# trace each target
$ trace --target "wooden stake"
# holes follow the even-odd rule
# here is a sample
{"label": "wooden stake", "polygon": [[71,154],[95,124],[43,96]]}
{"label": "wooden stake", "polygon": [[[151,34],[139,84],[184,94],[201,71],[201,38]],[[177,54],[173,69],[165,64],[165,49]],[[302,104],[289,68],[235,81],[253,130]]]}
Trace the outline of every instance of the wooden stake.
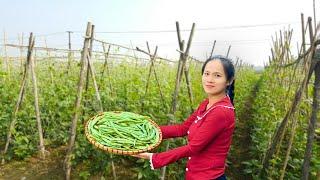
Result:
{"label": "wooden stake", "polygon": [[86,33],[84,41],[83,51],[81,59],[81,65],[80,76],[78,86],[77,95],[75,105],[75,109],[72,121],[70,132],[69,142],[68,149],[64,163],[66,172],[66,179],[68,180],[70,179],[71,167],[71,159],[75,141],[77,123],[80,110],[80,106],[82,97],[83,86],[87,64],[88,61],[86,59],[88,55],[88,46],[89,48],[91,34],[92,28],[91,22],[88,22],[87,27]]}
{"label": "wooden stake", "polygon": [[17,119],[17,114],[22,103],[25,92],[27,80],[28,78],[28,74],[30,66],[30,61],[32,54],[32,45],[31,36],[29,39],[29,45],[27,57],[27,62],[26,60],[24,72],[20,87],[18,99],[13,112],[13,117],[8,129],[7,138],[6,142],[5,147],[2,154],[2,164],[6,163],[5,162],[5,158],[4,155],[5,155],[8,149],[11,139],[12,134],[15,128],[15,126]]}
{"label": "wooden stake", "polygon": [[109,86],[110,94],[112,97],[114,93],[113,91],[111,79],[110,71],[108,63],[108,58],[111,47],[111,45],[108,46],[108,49],[106,53],[106,50],[105,43],[102,43],[102,45],[104,53],[105,60],[101,74],[101,79],[100,77],[101,81],[102,81],[104,77],[104,72],[106,69],[107,73],[107,77],[109,81]]}
{"label": "wooden stake", "polygon": [[[163,106],[163,107],[167,107],[167,104],[165,102],[164,96],[161,89],[160,81],[159,81],[157,73],[156,74],[155,63],[154,65],[156,58],[156,52],[158,47],[156,46],[155,52],[153,57],[150,56],[150,60],[152,61],[153,71],[156,81],[159,91],[161,99]],[[147,45],[149,53],[151,53],[148,42]]]}
{"label": "wooden stake", "polygon": [[[312,19],[313,18],[309,17],[308,18],[309,32],[310,44],[314,42],[313,32],[312,23]],[[309,90],[308,92],[308,85],[307,83],[305,93],[306,93],[306,97],[307,99],[309,95],[308,94]],[[307,61],[305,65],[305,66],[309,66],[307,63]]]}
{"label": "wooden stake", "polygon": [[135,61],[135,68],[139,67],[138,66],[138,57],[136,55],[135,51],[133,47],[132,41],[130,39],[130,43],[133,54]]}
{"label": "wooden stake", "polygon": [[316,31],[316,21],[317,23],[316,18],[316,7],[315,0],[313,0],[313,11],[314,25],[314,29],[315,27],[314,31]]}
{"label": "wooden stake", "polygon": [[[89,36],[91,36],[90,43],[89,51],[88,52],[90,57],[92,57],[93,42],[94,40],[94,25],[92,25],[91,35]],[[89,83],[89,73],[91,72],[87,71],[86,82],[85,90],[86,92],[88,91]],[[89,63],[87,68],[88,69],[89,67]]]}
{"label": "wooden stake", "polygon": [[[311,159],[312,155],[312,148],[315,135],[315,130],[317,119],[318,119],[317,114],[320,110],[319,106],[320,102],[320,66],[319,59],[313,59],[316,65],[315,64],[314,72],[315,76],[314,87],[313,101],[312,108],[312,112],[310,120],[308,124],[307,138],[307,142],[306,147],[304,158],[302,169],[302,180],[307,180],[309,176],[310,164]],[[320,54],[320,50],[319,49],[314,52],[318,55]],[[318,175],[320,178],[320,171],[318,171]],[[318,27],[319,29],[319,25],[318,23]]]}
{"label": "wooden stake", "polygon": [[[87,107],[88,103],[87,98],[88,100],[88,94],[87,94],[89,86],[90,78],[89,79],[90,73],[89,69],[88,71],[89,67],[89,64],[87,64],[87,69],[86,74],[87,72],[86,77],[85,90],[84,99],[83,97],[84,101],[84,106]],[[88,53],[91,58],[92,56],[93,43],[94,37],[94,25],[92,25],[91,33],[90,38],[91,36],[90,43],[90,44]],[[82,112],[84,116],[85,112],[85,111]]]}
{"label": "wooden stake", "polygon": [[189,73],[189,65],[188,67],[186,63],[184,70],[184,72],[186,80],[188,92],[189,98],[190,108],[191,114],[194,111],[193,106],[194,103],[192,90],[190,78]]}
{"label": "wooden stake", "polygon": [[[149,86],[150,79],[152,71],[153,63],[153,58],[156,56],[158,47],[157,46],[154,53],[151,58],[151,55],[150,58],[150,62],[151,60],[148,74],[147,81],[145,89],[144,98],[146,97],[148,88]],[[144,110],[144,101],[145,103],[144,99],[142,102],[141,109],[142,113]],[[148,43],[147,42],[147,47],[150,54],[150,51]]]}
{"label": "wooden stake", "polygon": [[69,70],[71,65],[71,61],[72,57],[71,59],[72,54],[71,49],[72,51],[71,46],[71,33],[74,33],[71,31],[67,31],[68,35],[68,50],[69,48],[68,57],[67,72],[68,74],[69,72]]}
{"label": "wooden stake", "polygon": [[[24,68],[23,63],[23,49],[21,46],[19,49],[20,55],[19,53],[20,67],[22,73],[23,71],[23,66]],[[18,37],[19,45],[23,46],[23,34],[22,32],[21,37],[18,33]]]}
{"label": "wooden stake", "polygon": [[291,106],[289,110],[276,131],[272,142],[270,146],[267,150],[265,157],[263,160],[263,166],[260,172],[260,177],[265,177],[267,171],[269,166],[269,160],[272,159],[274,153],[280,139],[280,138],[284,132],[286,125],[287,127],[288,122],[296,111],[300,103],[302,98],[302,94],[305,90],[308,82],[309,80],[309,74],[312,73],[312,59],[313,53],[315,50],[315,46],[312,40],[311,50],[307,57],[306,64],[308,64],[307,68],[307,72],[301,84],[296,93],[293,101]]}
{"label": "wooden stake", "polygon": [[228,50],[226,56],[228,58],[230,52],[231,46],[232,45],[229,45]]}
{"label": "wooden stake", "polygon": [[8,75],[8,78],[10,78],[10,69],[8,57],[7,52],[6,38],[6,34],[5,30],[3,36],[3,40],[4,46],[3,44],[4,53],[5,67],[6,71]]}
{"label": "wooden stake", "polygon": [[[175,90],[173,96],[171,112],[176,112],[177,100],[178,92],[179,94],[180,85],[182,74],[184,71],[185,66],[191,44],[195,26],[195,23],[193,23],[189,38],[189,40],[185,52],[180,54],[180,57],[178,66],[178,70],[176,78]],[[183,48],[184,42],[185,41],[181,41],[180,31],[179,24],[177,21],[176,24],[178,40],[180,51],[183,51],[184,47]],[[192,90],[188,88],[188,92]],[[187,87],[191,87],[189,86],[187,85]],[[191,93],[188,94],[192,94],[192,91]]]}
{"label": "wooden stake", "polygon": [[289,140],[287,149],[285,158],[283,167],[280,172],[281,172],[280,179],[281,180],[283,180],[286,170],[287,165],[289,160],[292,146],[294,140],[294,136],[296,132],[296,128],[298,120],[298,118],[294,117],[293,116],[293,120],[290,134],[290,138]]}
{"label": "wooden stake", "polygon": [[[193,109],[193,95],[191,85],[189,74],[188,68],[186,64],[187,64],[187,60],[189,52],[189,48],[190,50],[193,35],[195,26],[195,24],[194,22],[190,33],[190,34],[186,50],[182,57],[183,57],[182,66],[180,70],[180,77],[179,81],[181,82],[182,74],[184,71],[185,75],[186,81],[189,98],[190,104],[190,108],[191,114],[194,110]],[[182,50],[183,48],[183,41],[182,44]]]}
{"label": "wooden stake", "polygon": [[[44,141],[42,132],[43,132],[41,123],[39,106],[38,93],[37,81],[35,69],[34,65],[34,61],[31,57],[30,59],[30,64],[32,80],[33,84],[34,96],[34,102],[36,117],[37,124],[39,136],[39,147],[41,152],[40,157],[44,159],[45,157],[45,152]],[[30,33],[31,45],[31,54],[33,49],[35,41],[33,35],[33,33]]]}
{"label": "wooden stake", "polygon": [[46,48],[47,56],[49,60],[49,70],[48,70],[50,73],[50,75],[51,85],[55,84],[54,83],[54,76],[52,70],[54,67],[54,65],[52,61],[51,60],[50,50],[47,48],[47,42],[45,37],[44,39],[45,46]]}
{"label": "wooden stake", "polygon": [[[157,85],[159,90],[160,96],[163,106],[163,107],[167,107],[166,103],[165,102],[164,96],[162,92],[160,83],[158,77],[158,76],[155,69],[155,61],[157,57],[157,52],[158,46],[156,46],[155,51],[152,57],[150,49],[148,42],[146,42],[148,51],[150,55],[149,55],[151,63],[149,71],[149,77],[152,69],[153,71],[153,73],[155,77]],[[146,97],[146,94],[145,95]]]}
{"label": "wooden stake", "polygon": [[216,41],[215,39],[213,45],[209,58],[211,58],[213,55],[214,50],[216,42]]}
{"label": "wooden stake", "polygon": [[[103,108],[102,103],[100,96],[99,89],[96,80],[95,76],[95,72],[94,67],[90,60],[91,56],[88,54],[87,58],[88,62],[88,66],[91,73],[91,75],[96,94],[96,97],[100,107],[100,112],[103,112]],[[108,52],[107,54],[105,53],[105,62],[103,70],[104,70],[106,65],[107,69],[107,74],[108,74],[111,93],[112,93],[111,80],[108,65],[108,61],[107,63],[108,56],[110,49],[111,45],[109,45]],[[117,179],[117,177],[115,169],[114,161],[112,160],[111,161],[111,163],[113,175],[114,179]],[[93,38],[94,24],[92,27],[91,37],[91,41]],[[103,43],[102,42],[104,53],[105,51],[105,44]],[[93,44],[91,44],[89,53],[90,52],[92,52],[92,45]],[[112,159],[113,155],[111,153],[111,159]],[[92,43],[92,41],[90,42]],[[102,74],[103,76],[103,73]]]}
{"label": "wooden stake", "polygon": [[33,59],[34,63],[34,67],[36,67],[37,63],[37,52],[34,48],[34,58]]}
{"label": "wooden stake", "polygon": [[301,13],[301,22],[302,36],[302,49],[304,51],[302,51],[304,55],[306,51],[305,44],[305,35],[304,31],[305,33],[304,24],[304,15],[305,14]]}
{"label": "wooden stake", "polygon": [[[189,52],[191,45],[192,40],[195,26],[195,23],[193,23],[192,28],[190,33],[188,42],[187,47],[184,53],[180,53],[180,57],[179,61],[177,74],[176,79],[175,89],[173,95],[171,111],[171,113],[173,116],[173,118],[176,111],[177,101],[177,100],[179,92],[182,74],[184,71],[185,65]],[[180,31],[179,24],[180,23],[176,22],[177,34],[178,38],[178,42],[180,50],[180,51],[184,51],[183,50],[184,41],[181,41]],[[161,177],[160,179],[163,180],[165,179],[166,170],[166,166],[162,168]],[[166,150],[167,152],[170,146],[170,142],[168,142],[166,148]],[[172,123],[174,119],[170,119],[168,124],[170,124]]]}
{"label": "wooden stake", "polygon": [[99,104],[99,111],[102,112],[103,112],[103,108],[101,100],[98,86],[96,81],[95,74],[95,70],[90,58],[92,58],[88,55],[87,54],[87,58],[89,70],[93,81],[94,89],[95,87],[96,97]]}

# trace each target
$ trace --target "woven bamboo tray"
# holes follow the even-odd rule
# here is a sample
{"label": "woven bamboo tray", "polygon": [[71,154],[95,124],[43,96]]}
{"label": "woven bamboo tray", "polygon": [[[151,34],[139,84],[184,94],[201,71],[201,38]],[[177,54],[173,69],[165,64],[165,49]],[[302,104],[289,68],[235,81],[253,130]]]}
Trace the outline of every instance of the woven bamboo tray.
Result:
{"label": "woven bamboo tray", "polygon": [[[138,154],[144,152],[150,151],[159,146],[162,140],[162,135],[160,127],[153,121],[150,119],[146,119],[155,126],[159,133],[159,139],[157,143],[145,149],[129,151],[116,149],[109,147],[106,146],[101,144],[94,139],[89,132],[88,127],[88,123],[92,120],[98,117],[103,115],[104,113],[102,112],[92,117],[88,120],[85,123],[85,134],[88,141],[96,147],[106,152],[115,154],[126,155],[131,155]],[[111,112],[117,113],[121,113],[121,111],[113,111]]]}

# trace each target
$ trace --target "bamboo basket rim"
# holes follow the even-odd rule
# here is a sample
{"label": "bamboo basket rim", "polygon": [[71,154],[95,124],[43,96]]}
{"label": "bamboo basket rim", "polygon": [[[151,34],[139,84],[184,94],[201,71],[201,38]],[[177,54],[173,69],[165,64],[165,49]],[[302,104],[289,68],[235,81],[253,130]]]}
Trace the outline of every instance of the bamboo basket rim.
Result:
{"label": "bamboo basket rim", "polygon": [[102,115],[107,112],[112,112],[118,113],[127,112],[125,111],[106,111],[106,112],[102,112],[88,119],[85,123],[85,135],[87,139],[91,144],[100,149],[106,152],[115,154],[126,155],[132,155],[141,153],[145,152],[150,151],[159,146],[162,140],[162,133],[160,127],[154,121],[149,118],[147,120],[154,126],[155,126],[159,133],[159,137],[160,135],[158,142],[152,145],[145,149],[137,150],[129,151],[131,150],[121,150],[112,148],[101,144],[95,140],[89,132],[88,127],[88,123],[92,120]]}

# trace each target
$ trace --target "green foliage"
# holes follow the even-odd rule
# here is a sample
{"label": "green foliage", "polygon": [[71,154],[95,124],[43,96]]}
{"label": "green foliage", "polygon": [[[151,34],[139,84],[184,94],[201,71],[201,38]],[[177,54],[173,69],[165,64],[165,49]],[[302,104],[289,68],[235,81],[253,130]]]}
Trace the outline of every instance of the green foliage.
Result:
{"label": "green foliage", "polygon": [[[162,62],[155,65],[159,81],[163,95],[163,100],[160,94],[158,85],[153,74],[151,74],[148,91],[145,96],[146,85],[149,68],[148,64],[135,67],[131,65],[125,58],[122,62],[113,61],[109,64],[111,77],[107,77],[106,71],[103,78],[101,76],[102,64],[99,63],[95,64],[96,70],[96,78],[99,86],[103,107],[105,111],[112,111],[116,110],[129,111],[149,116],[160,125],[167,124],[172,115],[169,112],[175,80],[176,67]],[[61,146],[65,146],[68,142],[71,120],[73,115],[80,69],[79,63],[73,62],[70,70],[68,74],[66,72],[66,64],[61,62],[55,62],[53,58],[46,61],[41,61],[37,62],[36,70],[38,82],[40,112],[46,148],[55,148]],[[97,113],[99,108],[96,100],[95,93],[91,79],[90,78],[88,89],[84,88],[83,98],[80,115],[77,128],[77,135],[72,162],[74,166],[80,165],[86,167],[78,176],[84,179],[99,172],[107,173],[106,177],[111,175],[110,166],[111,159],[117,164],[122,164],[124,160],[131,163],[131,167],[140,179],[147,179],[151,177],[157,178],[161,172],[150,170],[148,161],[136,162],[136,158],[121,156],[114,156],[113,158],[108,154],[101,151],[89,144],[84,134],[84,129],[83,125],[85,121]],[[6,159],[23,159],[29,157],[37,152],[38,142],[38,135],[34,107],[34,101],[31,77],[29,77],[25,96],[21,107],[17,115],[17,120]],[[10,78],[0,78],[0,107],[1,111],[0,118],[0,146],[4,146],[9,125],[12,119],[12,113],[18,97],[22,75],[19,68],[11,70],[17,72],[11,74]],[[191,112],[187,93],[185,80],[182,81],[180,94],[181,93],[175,120],[181,123]],[[193,82],[193,88],[195,104],[191,107],[196,108],[199,102],[205,97],[201,88],[201,73],[194,68],[190,71]],[[177,178],[182,176],[184,172],[182,168],[175,168],[174,171],[168,171],[170,176]],[[172,146],[182,145],[181,140],[177,140]],[[165,147],[162,145],[156,150],[164,151]],[[192,63],[190,67],[194,66]],[[112,87],[110,90],[110,83]]]}
{"label": "green foliage", "polygon": [[[265,153],[271,142],[274,134],[276,130],[285,116],[292,103],[299,84],[291,84],[291,88],[289,92],[288,86],[286,86],[280,81],[285,82],[292,73],[292,69],[287,69],[279,74],[274,74],[274,69],[270,68],[263,73],[258,94],[254,101],[253,108],[254,106],[254,118],[250,125],[253,127],[251,136],[252,144],[250,148],[251,157],[254,157],[243,164],[246,166],[245,172],[252,175],[253,178],[258,178],[259,171],[262,169],[262,163]],[[298,119],[296,130],[289,160],[286,170],[285,179],[300,179],[301,173],[301,168],[303,161],[305,148],[306,148],[306,131],[311,112],[311,100],[303,98],[295,117],[293,117]],[[284,138],[276,156],[270,161],[270,168],[268,171],[268,177],[275,179],[279,179],[283,165],[288,142],[289,142],[289,137],[292,130],[292,123],[289,123]],[[316,155],[320,153],[319,148],[319,143],[315,142],[313,148],[313,157],[311,161],[311,178],[314,178],[319,166],[320,156]],[[309,98],[312,96],[309,89]],[[301,79],[303,77],[299,76],[297,77]]]}
{"label": "green foliage", "polygon": [[[110,79],[105,72],[101,78],[102,63],[95,63],[96,75],[104,111],[112,111],[116,110],[127,111],[149,116],[159,125],[167,124],[169,119],[174,119],[175,123],[183,122],[206,96],[202,89],[201,80],[200,64],[190,63],[190,75],[195,104],[190,105],[186,83],[184,77],[181,85],[176,115],[169,114],[172,98],[172,94],[175,87],[176,66],[165,62],[157,62],[155,66],[163,96],[162,98],[153,73],[151,76],[146,96],[145,95],[149,69],[149,64],[140,64],[136,67],[131,61],[124,59],[120,61],[110,61],[109,65],[110,73]],[[261,162],[276,129],[285,115],[296,90],[296,86],[292,87],[289,93],[287,88],[276,81],[282,77],[288,77],[290,73],[279,76],[274,75],[270,69],[266,70],[263,74],[258,74],[249,68],[242,68],[236,72],[235,99],[236,115],[245,112],[245,102],[252,94],[252,90],[259,79],[258,92],[252,105],[254,118],[248,125],[252,128],[251,135],[252,144],[250,151],[252,158],[242,163],[245,168],[245,173],[250,174],[255,180],[262,167]],[[67,75],[66,70],[66,63],[58,62],[51,59],[47,61],[38,61],[36,68],[39,92],[39,101],[41,117],[46,148],[54,148],[67,145],[68,141],[71,122],[73,115],[80,69],[79,63],[73,62]],[[112,176],[111,159],[120,168],[130,171],[135,179],[157,179],[161,175],[159,170],[154,171],[150,169],[148,161],[125,156],[107,154],[89,144],[84,134],[84,122],[98,112],[99,106],[96,100],[92,79],[90,79],[88,89],[84,91],[79,120],[78,121],[76,142],[72,159],[73,166],[82,166],[79,178],[86,179],[101,172],[106,179]],[[38,136],[35,118],[33,93],[32,89],[31,78],[29,78],[25,97],[20,110],[17,115],[17,122],[13,134],[13,138],[6,159],[23,159],[36,153],[38,145]],[[17,67],[10,76],[0,70],[0,146],[3,147],[12,117],[12,113],[18,97],[22,75]],[[304,99],[297,114],[298,122],[293,146],[286,174],[286,179],[297,179],[300,175],[306,140],[306,132],[307,124],[310,114],[310,101]],[[271,162],[272,167],[269,171],[270,178],[278,178],[285,154],[286,142],[280,148],[280,153]],[[184,175],[185,158],[167,167],[167,178],[172,179],[181,179]],[[314,178],[316,171],[320,168],[320,156],[313,156],[311,163],[311,174]],[[178,138],[171,145],[171,149],[186,144],[186,139]],[[154,152],[163,152],[166,145],[165,140]],[[314,154],[320,153],[320,145],[316,144],[313,150]],[[288,134],[291,130],[289,126],[283,143],[288,141]],[[231,154],[236,153],[232,145]]]}

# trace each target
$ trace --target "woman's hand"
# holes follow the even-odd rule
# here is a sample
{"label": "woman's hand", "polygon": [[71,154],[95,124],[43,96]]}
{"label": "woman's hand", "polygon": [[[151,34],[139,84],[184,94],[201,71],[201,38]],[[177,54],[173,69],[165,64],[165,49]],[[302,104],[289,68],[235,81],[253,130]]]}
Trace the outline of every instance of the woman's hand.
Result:
{"label": "woman's hand", "polygon": [[148,161],[151,157],[153,153],[150,153],[146,152],[144,153],[140,153],[135,155],[131,155],[131,156],[144,159],[148,159]]}

